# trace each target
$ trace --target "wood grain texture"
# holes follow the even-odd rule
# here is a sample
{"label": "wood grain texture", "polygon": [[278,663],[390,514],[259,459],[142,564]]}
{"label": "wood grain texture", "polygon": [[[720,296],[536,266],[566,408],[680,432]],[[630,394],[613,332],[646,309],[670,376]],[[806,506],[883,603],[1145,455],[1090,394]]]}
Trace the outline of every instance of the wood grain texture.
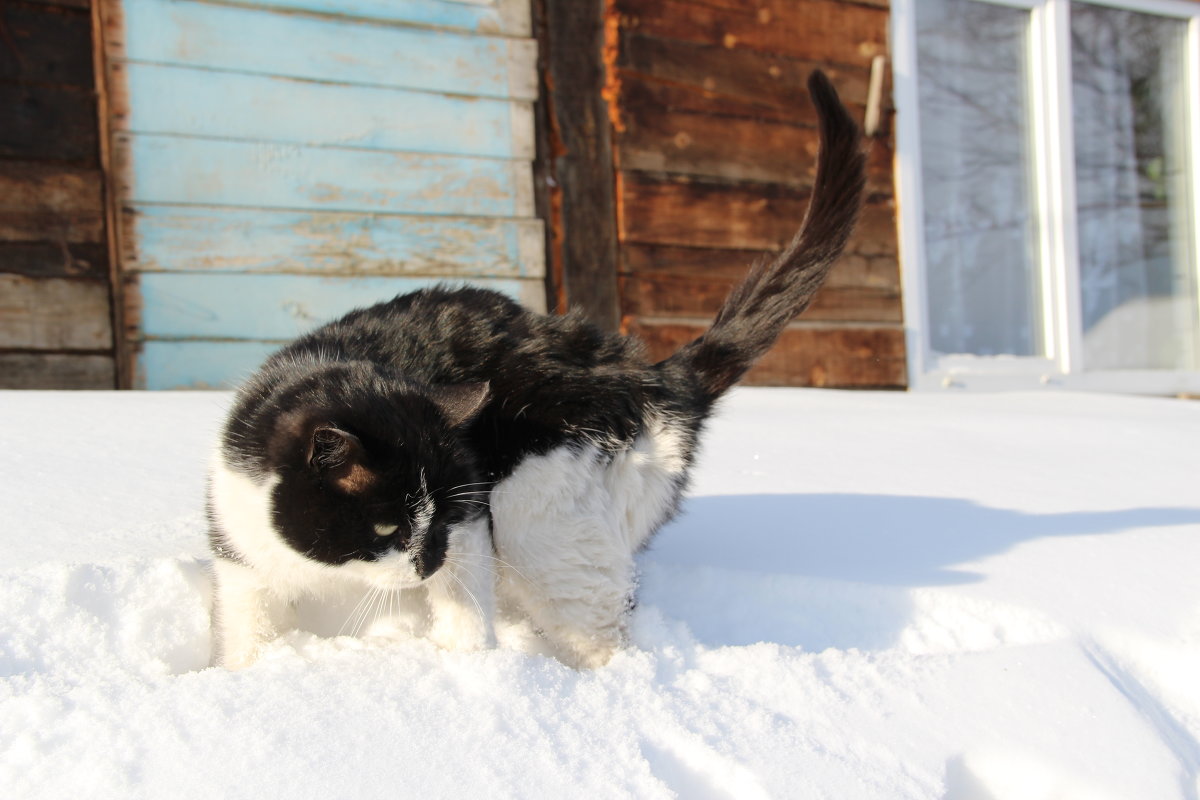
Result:
{"label": "wood grain texture", "polygon": [[477,33],[524,37],[531,33],[528,4],[511,0],[498,0],[494,2],[460,2],[456,0],[249,0],[240,4],[283,10],[294,10],[442,28],[458,29]]}
{"label": "wood grain texture", "polygon": [[123,80],[131,97],[142,99],[132,105],[128,115],[114,120],[117,130],[157,134],[173,134],[305,145],[309,144],[397,151],[528,159],[533,157],[532,125],[520,125],[521,117],[532,118],[529,102],[456,96],[408,90],[318,82],[150,64],[113,64],[114,79]]}
{"label": "wood grain texture", "polygon": [[18,161],[2,161],[0,165],[0,240],[33,242],[100,243],[104,241],[103,177],[101,170],[60,164]]}
{"label": "wood grain texture", "polygon": [[124,27],[120,37],[109,37],[109,57],[113,60],[132,60],[327,81],[406,88],[478,96],[532,100],[536,98],[536,49],[530,40],[377,24],[367,21],[279,13],[271,10],[178,0],[121,0]]}
{"label": "wood grain texture", "polygon": [[122,239],[128,249],[123,258],[127,269],[139,271],[186,271],[287,272],[323,274],[537,278],[543,277],[542,226],[540,220],[467,217],[442,217],[230,209],[181,206],[133,206],[123,217],[128,229]]}
{"label": "wood grain texture", "polygon": [[530,164],[516,160],[373,152],[361,150],[139,134],[120,134],[114,137],[114,151],[121,196],[128,202],[218,205],[245,207],[509,217],[524,217],[533,214]]}
{"label": "wood grain texture", "polygon": [[91,23],[86,0],[81,0],[82,5],[72,8],[61,5],[36,5],[21,3],[6,3],[0,4],[0,51],[0,80],[90,90],[92,86]]}
{"label": "wood grain texture", "polygon": [[550,204],[553,252],[562,305],[580,310],[589,320],[608,332],[619,329],[620,315],[617,281],[617,255],[613,182],[614,166],[608,105],[604,97],[605,77],[602,54],[605,38],[601,0],[582,0],[578,2],[544,2],[547,87],[546,107],[551,140],[546,158],[546,171],[554,183]]}
{"label": "wood grain texture", "polygon": [[278,342],[244,341],[148,341],[139,343],[134,352],[133,388],[153,390],[197,389],[233,389],[248,379],[267,357],[282,345]]}
{"label": "wood grain texture", "polygon": [[[368,306],[438,282],[433,279],[394,277],[335,277],[268,274],[209,273],[143,273],[135,277],[141,300],[140,319],[130,320],[144,338],[212,338],[286,341],[355,308]],[[471,284],[500,291],[535,309],[545,310],[540,279],[477,279]]]}
{"label": "wood grain texture", "polygon": [[[906,381],[904,335],[901,327],[805,327],[794,325],[783,333],[775,347],[752,368],[743,382],[750,385],[797,385],[833,388],[900,388]],[[666,357],[702,333],[705,325],[642,321],[631,325],[631,331],[646,341],[652,360],[658,360]]]}
{"label": "wood grain texture", "polygon": [[687,110],[728,115],[732,114],[812,126],[817,121],[805,84],[813,69],[823,68],[835,84],[844,103],[853,108],[863,108],[867,99],[869,68],[854,66],[833,66],[808,58],[795,58],[773,53],[647,36],[634,29],[623,29],[617,65],[621,72],[622,92],[630,92],[632,87],[626,84],[651,85],[659,102],[670,110]]}
{"label": "wood grain texture", "polygon": [[627,27],[647,35],[735,49],[742,48],[803,59],[850,65],[867,65],[876,54],[887,54],[888,9],[879,7],[868,7],[840,0],[768,0],[759,4],[744,3],[723,7],[684,0],[614,0],[616,10],[626,22]]}
{"label": "wood grain texture", "polygon": [[85,277],[106,279],[108,275],[108,249],[104,244],[92,243],[80,243],[56,242],[0,242],[0,272],[45,277]]}
{"label": "wood grain texture", "polygon": [[[624,173],[621,181],[622,213],[618,222],[622,242],[752,250],[773,250],[782,248],[797,231],[807,206],[807,191],[786,185],[766,183],[748,185],[662,177],[639,173]],[[895,253],[894,210],[889,200],[866,204],[848,247],[848,252],[878,255]]]}
{"label": "wood grain texture", "polygon": [[[621,248],[621,275],[641,275],[646,276],[665,275],[711,277],[719,277],[731,282],[742,279],[752,264],[761,259],[772,259],[778,254],[777,250],[746,250],[690,247],[667,245],[645,245],[630,243]],[[894,256],[884,255],[870,256],[848,251],[831,271],[825,285],[829,287],[856,287],[877,289],[900,293],[900,279],[897,261]],[[864,239],[862,246],[875,246],[879,240]]]}
{"label": "wood grain texture", "polygon": [[115,388],[115,370],[113,357],[101,355],[35,354],[27,353],[0,353],[0,389],[102,390]]}
{"label": "wood grain texture", "polygon": [[[737,280],[691,275],[641,275],[622,277],[621,286],[624,314],[642,317],[701,317],[714,315],[725,298],[736,284]],[[831,321],[878,323],[901,323],[903,318],[900,292],[886,289],[851,286],[832,286],[825,284],[801,318],[806,322]]]}
{"label": "wood grain texture", "polygon": [[[819,139],[816,129],[767,120],[667,110],[648,85],[625,82],[622,86],[626,103],[623,107],[624,130],[617,134],[617,145],[622,169],[722,178],[727,180],[781,183],[810,187],[814,176]],[[892,186],[892,151],[885,143],[870,142],[868,146],[868,194],[890,193]]]}
{"label": "wood grain texture", "polygon": [[16,85],[0,83],[0,108],[4,121],[0,128],[0,157],[70,161],[94,165],[98,160],[97,120],[92,93],[76,89],[46,86]]}
{"label": "wood grain texture", "polygon": [[0,274],[0,348],[47,350],[104,350],[112,347],[109,292],[106,282],[80,279],[38,278],[12,274]]}

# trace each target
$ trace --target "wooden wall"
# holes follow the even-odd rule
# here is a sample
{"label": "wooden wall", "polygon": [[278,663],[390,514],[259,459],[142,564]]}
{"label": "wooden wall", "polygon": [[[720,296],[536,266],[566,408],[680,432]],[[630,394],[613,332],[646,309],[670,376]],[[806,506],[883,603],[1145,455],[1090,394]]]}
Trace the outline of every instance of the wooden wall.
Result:
{"label": "wooden wall", "polygon": [[507,292],[534,308],[545,308],[542,225],[534,216],[532,177],[536,45],[529,37],[528,0],[254,0],[230,4],[182,0],[102,0],[114,177],[121,208],[117,233],[123,275],[125,332],[135,362],[133,385],[151,388],[223,386],[242,378],[282,341],[348,310],[442,279],[466,279]]}
{"label": "wooden wall", "polygon": [[0,388],[113,388],[115,381],[103,172],[101,167],[93,62],[92,16],[88,0],[6,0],[0,4]]}
{"label": "wooden wall", "polygon": [[[888,0],[605,0],[602,7],[604,78],[612,147],[619,309],[622,328],[643,336],[658,359],[700,333],[732,285],[755,259],[773,254],[790,239],[803,215],[812,180],[817,139],[814,114],[804,86],[809,72],[819,66],[828,72],[855,116],[863,120],[873,57],[887,53]],[[852,387],[900,387],[906,383],[893,189],[890,87],[885,87],[882,132],[869,141],[869,196],[860,225],[846,254],[807,313],[787,330],[778,345],[748,376],[747,383]],[[574,264],[562,264],[568,289]]]}

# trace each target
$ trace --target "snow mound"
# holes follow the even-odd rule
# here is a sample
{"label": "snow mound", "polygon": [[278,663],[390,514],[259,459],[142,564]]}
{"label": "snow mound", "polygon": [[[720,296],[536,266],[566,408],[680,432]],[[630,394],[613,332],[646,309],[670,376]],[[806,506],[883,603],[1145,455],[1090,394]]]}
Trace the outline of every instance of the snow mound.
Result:
{"label": "snow mound", "polygon": [[642,589],[628,647],[603,669],[578,673],[544,655],[533,632],[502,628],[499,648],[479,653],[448,653],[423,640],[420,595],[388,604],[386,620],[351,596],[301,610],[302,627],[273,644],[261,662],[238,674],[208,667],[210,585],[202,510],[205,460],[229,396],[224,394],[2,393],[0,528],[0,782],[6,797],[331,797],[945,798],[949,800],[1200,797],[1200,513],[1200,404],[1152,399],[1056,395],[949,396],[746,389],[735,392],[711,426],[690,501],[641,558]]}

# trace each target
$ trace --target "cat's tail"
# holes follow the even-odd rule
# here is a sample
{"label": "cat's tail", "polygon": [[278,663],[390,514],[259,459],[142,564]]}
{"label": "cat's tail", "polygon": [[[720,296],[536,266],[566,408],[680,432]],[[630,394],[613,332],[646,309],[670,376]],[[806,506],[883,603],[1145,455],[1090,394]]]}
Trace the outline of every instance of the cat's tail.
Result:
{"label": "cat's tail", "polygon": [[820,146],[815,180],[805,218],[793,240],[775,260],[757,263],[723,303],[710,329],[662,363],[664,367],[682,365],[700,378],[701,387],[711,402],[735,384],[760,357],[768,351],[787,325],[806,308],[843,249],[857,219],[865,184],[865,156],[861,149],[859,128],[842,105],[829,79],[821,71],[813,71],[807,86],[819,116]]}

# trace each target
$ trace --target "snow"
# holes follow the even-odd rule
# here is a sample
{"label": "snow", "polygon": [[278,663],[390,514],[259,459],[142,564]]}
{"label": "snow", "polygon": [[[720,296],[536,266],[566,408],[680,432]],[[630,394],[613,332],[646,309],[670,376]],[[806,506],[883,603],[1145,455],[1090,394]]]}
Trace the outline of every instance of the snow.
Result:
{"label": "snow", "polygon": [[5,797],[244,797],[933,798],[1146,798],[1196,800],[1200,786],[1200,402],[1071,394],[919,394],[739,389],[712,423],[686,510],[641,558],[642,592],[632,625],[633,644],[602,669],[578,673],[544,656],[516,631],[504,632],[497,650],[452,654],[405,634],[405,624],[376,625],[360,638],[334,635],[355,601],[327,615],[305,609],[306,628],[278,641],[260,663],[239,673],[208,667],[210,591],[202,506],[205,461],[230,395],[213,393],[0,393],[0,554],[0,782]]}

